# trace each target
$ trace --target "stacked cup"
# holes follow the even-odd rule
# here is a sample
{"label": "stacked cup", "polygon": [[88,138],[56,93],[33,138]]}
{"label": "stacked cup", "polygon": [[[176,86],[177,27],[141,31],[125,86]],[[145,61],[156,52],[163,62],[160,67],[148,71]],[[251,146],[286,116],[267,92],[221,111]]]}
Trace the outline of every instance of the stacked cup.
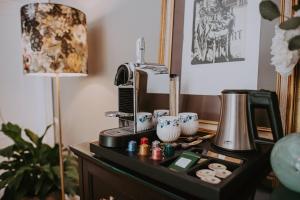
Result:
{"label": "stacked cup", "polygon": [[159,118],[163,116],[169,116],[169,110],[162,109],[160,110],[154,110],[153,117],[153,122],[154,126],[157,126],[158,121],[158,117]]}
{"label": "stacked cup", "polygon": [[186,113],[181,113],[177,116],[166,116],[158,117],[157,122],[157,134],[158,138],[164,142],[171,142],[175,141],[179,138],[181,134],[186,136],[190,136],[196,134],[198,130],[199,126],[198,121],[198,117],[197,113],[185,112]]}
{"label": "stacked cup", "polygon": [[174,116],[165,116],[158,118],[157,131],[157,135],[160,140],[164,142],[171,142],[175,141],[179,138],[181,131],[178,117]]}
{"label": "stacked cup", "polygon": [[197,113],[185,112],[186,113],[181,113],[179,114],[179,118],[182,134],[186,136],[190,136],[196,134],[199,128],[198,117]]}
{"label": "stacked cup", "polygon": [[181,113],[177,116],[169,116],[169,110],[155,110],[153,114],[146,112],[141,112],[137,113],[137,131],[139,132],[149,130],[156,126],[157,128],[157,134],[158,138],[164,142],[172,142],[177,140],[180,136],[180,134],[187,136],[193,135],[197,133],[199,126],[198,121],[198,117],[197,113],[187,112]]}
{"label": "stacked cup", "polygon": [[138,112],[137,115],[137,132],[139,132],[149,130],[153,128],[152,118],[152,114],[147,112]]}
{"label": "stacked cup", "polygon": [[168,116],[169,114],[169,110],[155,110],[153,114],[153,116],[151,113],[147,112],[138,112],[137,115],[137,131],[139,132],[149,130],[156,126],[158,122],[158,118],[164,116]]}

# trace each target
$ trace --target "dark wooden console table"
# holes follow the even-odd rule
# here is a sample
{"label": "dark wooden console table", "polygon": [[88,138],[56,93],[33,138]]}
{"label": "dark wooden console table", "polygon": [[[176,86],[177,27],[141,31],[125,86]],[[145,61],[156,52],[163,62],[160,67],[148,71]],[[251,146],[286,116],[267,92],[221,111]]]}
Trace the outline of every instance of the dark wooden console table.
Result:
{"label": "dark wooden console table", "polygon": [[89,143],[85,143],[78,145],[69,147],[78,156],[79,164],[80,188],[80,196],[82,200],[134,200],[132,199],[140,200],[159,200],[180,199],[184,199],[174,193],[174,191],[162,189],[158,184],[147,179],[142,177],[138,177],[138,176],[127,171],[119,168],[113,164],[94,157],[93,153],[89,152]]}
{"label": "dark wooden console table", "polygon": [[[187,193],[183,192],[164,183],[151,178],[151,174],[147,174],[147,176],[139,174],[134,171],[112,162],[108,159],[101,158],[97,158],[94,154],[90,152],[90,148],[89,143],[82,144],[70,147],[73,152],[78,156],[79,162],[80,184],[80,194],[82,200],[150,200],[160,200],[183,199],[200,199]],[[251,199],[251,197],[255,192],[257,184],[263,178],[261,173],[256,177],[251,177],[247,183],[241,183],[243,188],[236,191],[232,191],[235,197],[229,199]],[[197,187],[195,187],[196,191]]]}

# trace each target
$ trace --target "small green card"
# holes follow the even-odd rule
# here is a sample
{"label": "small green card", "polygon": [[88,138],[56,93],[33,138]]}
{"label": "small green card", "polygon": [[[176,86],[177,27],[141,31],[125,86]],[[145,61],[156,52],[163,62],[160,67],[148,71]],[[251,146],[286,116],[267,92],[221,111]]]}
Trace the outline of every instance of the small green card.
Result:
{"label": "small green card", "polygon": [[187,170],[195,164],[200,158],[200,156],[199,155],[189,151],[186,151],[182,153],[168,168],[174,171],[185,171]]}

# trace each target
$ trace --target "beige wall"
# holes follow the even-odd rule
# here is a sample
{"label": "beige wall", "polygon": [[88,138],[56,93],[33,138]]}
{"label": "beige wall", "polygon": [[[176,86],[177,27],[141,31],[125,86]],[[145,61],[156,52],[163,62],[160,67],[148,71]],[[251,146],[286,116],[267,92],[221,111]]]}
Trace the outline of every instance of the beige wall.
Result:
{"label": "beige wall", "polygon": [[[85,78],[67,78],[62,80],[62,116],[64,139],[65,145],[80,143],[86,141],[97,140],[98,132],[104,129],[117,127],[117,119],[104,118],[104,111],[117,110],[117,88],[113,85],[114,77],[117,67],[122,63],[135,60],[135,42],[138,37],[144,36],[147,43],[147,60],[156,61],[158,56],[160,24],[160,12],[161,0],[56,0],[52,0],[51,2],[60,3],[78,8],[87,14],[88,21],[90,54],[89,63],[89,76]],[[49,79],[23,76],[22,69],[20,37],[20,26],[19,9],[24,4],[38,1],[20,0],[0,0],[0,24],[1,28],[0,47],[0,109],[7,120],[16,122],[40,132],[52,119],[52,108],[51,87]],[[5,145],[6,143],[0,134],[0,140]],[[52,136],[50,135],[47,141],[51,142]]]}
{"label": "beige wall", "polygon": [[117,127],[118,120],[104,117],[104,112],[117,109],[117,89],[113,84],[115,74],[118,66],[123,63],[135,60],[135,43],[137,38],[141,36],[145,37],[147,47],[146,54],[148,60],[156,61],[158,56],[160,25],[160,12],[161,0],[102,0],[74,1],[64,1],[56,1],[79,8],[87,14],[88,21],[89,35],[90,56],[89,63],[89,76],[85,78],[64,79],[62,83],[62,106],[63,126],[64,140],[66,144],[75,144],[86,141],[97,140],[99,130]]}
{"label": "beige wall", "polygon": [[[51,123],[51,106],[50,84],[50,80],[45,78],[31,77],[24,76],[22,68],[20,19],[19,15],[20,1],[8,0],[1,0],[0,3],[0,60],[0,111],[5,119],[5,120],[20,124],[21,126],[29,128],[39,133],[43,132],[47,124]],[[11,141],[5,137],[0,132],[0,147],[5,146]],[[49,134],[46,140],[51,143],[53,140],[53,135]]]}

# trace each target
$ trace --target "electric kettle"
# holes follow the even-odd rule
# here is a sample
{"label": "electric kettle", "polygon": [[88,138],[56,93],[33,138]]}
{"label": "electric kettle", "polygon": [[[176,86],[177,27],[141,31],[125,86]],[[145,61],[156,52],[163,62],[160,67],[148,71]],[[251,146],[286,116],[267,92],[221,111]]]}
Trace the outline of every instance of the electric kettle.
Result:
{"label": "electric kettle", "polygon": [[[262,143],[274,143],[278,140],[283,137],[283,132],[277,96],[275,92],[264,90],[223,90],[221,98],[221,111],[220,120],[216,136],[213,141],[214,145],[225,150],[238,151],[246,151],[257,150],[258,148],[257,144]],[[273,140],[270,140],[259,138],[255,120],[255,111],[258,107],[267,111],[272,130]]]}

